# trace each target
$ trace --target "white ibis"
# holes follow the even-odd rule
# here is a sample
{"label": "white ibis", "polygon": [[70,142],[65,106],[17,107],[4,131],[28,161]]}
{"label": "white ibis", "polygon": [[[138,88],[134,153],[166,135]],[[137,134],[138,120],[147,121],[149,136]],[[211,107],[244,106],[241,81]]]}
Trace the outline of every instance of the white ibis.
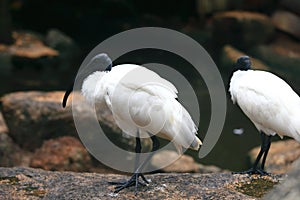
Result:
{"label": "white ibis", "polygon": [[[136,144],[135,151],[137,154],[141,153],[141,135],[150,137],[152,141],[152,148],[151,153],[159,149],[159,142],[156,136],[171,140],[179,151],[183,147],[198,150],[201,143],[200,139],[196,136],[197,132],[197,128],[188,112],[185,109],[177,100],[177,91],[174,85],[162,78],[154,72],[142,66],[133,64],[123,64],[112,67],[110,58],[105,54],[99,54],[91,60],[94,61],[105,60],[109,63],[104,71],[99,70],[89,75],[84,79],[81,90],[82,94],[90,104],[99,106],[106,105],[112,111],[113,117],[116,123],[122,131],[136,138]],[[125,182],[111,183],[117,185],[114,192],[118,192],[128,187],[135,186],[136,193],[138,185],[146,185],[148,182],[141,172],[144,166],[150,159],[153,153],[145,160],[146,161],[137,167],[135,172],[129,180]],[[67,98],[73,89],[73,85],[65,94],[63,101],[63,107],[66,107]],[[125,78],[129,74],[134,74],[129,78]],[[143,82],[143,79],[150,81]],[[140,176],[143,181],[139,180]]]}
{"label": "white ibis", "polygon": [[[261,134],[261,148],[252,168],[249,170],[241,173],[256,174],[268,174],[264,170],[266,160],[271,143],[271,137],[277,134],[282,138],[285,136],[291,137],[300,143],[300,98],[286,82],[277,76],[269,72],[257,70],[251,70],[251,62],[249,56],[243,56],[238,58],[236,64],[236,69],[231,78],[229,92],[230,92],[233,103],[237,103],[246,116],[250,119]],[[260,168],[257,166],[262,157],[262,159]]]}

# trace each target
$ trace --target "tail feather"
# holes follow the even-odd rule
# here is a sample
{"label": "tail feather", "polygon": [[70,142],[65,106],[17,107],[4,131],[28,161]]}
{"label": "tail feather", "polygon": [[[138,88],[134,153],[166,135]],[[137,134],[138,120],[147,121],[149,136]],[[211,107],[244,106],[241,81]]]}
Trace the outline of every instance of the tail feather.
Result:
{"label": "tail feather", "polygon": [[193,121],[191,117],[185,108],[178,103],[181,110],[180,114],[176,116],[178,117],[175,123],[177,123],[176,130],[174,130],[175,132],[174,142],[179,144],[180,145],[185,148],[190,148],[197,151],[202,143],[200,139],[196,136],[198,128],[197,127]]}

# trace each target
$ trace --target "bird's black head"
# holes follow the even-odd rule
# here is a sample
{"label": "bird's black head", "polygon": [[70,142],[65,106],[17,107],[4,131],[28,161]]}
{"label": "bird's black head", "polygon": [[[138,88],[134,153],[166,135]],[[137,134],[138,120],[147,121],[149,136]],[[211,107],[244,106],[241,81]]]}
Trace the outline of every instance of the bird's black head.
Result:
{"label": "bird's black head", "polygon": [[238,58],[236,62],[236,67],[235,65],[236,70],[243,70],[245,71],[251,69],[251,62],[249,56],[242,56]]}
{"label": "bird's black head", "polygon": [[[90,74],[95,71],[99,71],[97,70],[103,71],[101,70],[107,71],[111,71],[112,67],[112,62],[108,55],[104,53],[99,53],[101,54],[98,54],[92,58],[85,68],[80,72],[79,73],[77,78],[82,81]],[[67,100],[69,96],[73,90],[75,79],[66,91],[65,94],[63,98],[62,105],[64,107],[66,107],[67,101]]]}

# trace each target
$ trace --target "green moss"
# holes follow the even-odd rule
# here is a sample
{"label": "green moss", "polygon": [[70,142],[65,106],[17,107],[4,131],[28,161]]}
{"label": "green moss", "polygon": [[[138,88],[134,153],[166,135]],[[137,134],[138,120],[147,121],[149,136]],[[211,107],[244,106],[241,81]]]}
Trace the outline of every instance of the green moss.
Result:
{"label": "green moss", "polygon": [[[22,190],[26,191],[26,195],[34,196],[38,197],[42,197],[46,194],[46,190],[40,189],[39,187],[30,185],[31,184],[27,184],[22,187],[21,188],[20,190]],[[3,184],[18,185],[19,187],[22,185],[18,182],[21,181],[16,177],[0,177],[0,182]]]}
{"label": "green moss", "polygon": [[34,186],[27,184],[29,185],[25,185],[27,186],[22,189],[25,190],[27,192],[26,195],[41,197],[43,197],[46,193],[46,191],[42,189],[41,190],[38,186]]}
{"label": "green moss", "polygon": [[0,182],[2,182],[3,180],[3,182],[8,184],[15,185],[19,182],[19,179],[16,177],[0,177]]}
{"label": "green moss", "polygon": [[236,187],[236,190],[244,194],[251,196],[260,198],[261,197],[266,194],[269,190],[273,188],[277,183],[267,179],[260,178],[258,179],[254,179],[248,182],[243,183],[239,183]]}

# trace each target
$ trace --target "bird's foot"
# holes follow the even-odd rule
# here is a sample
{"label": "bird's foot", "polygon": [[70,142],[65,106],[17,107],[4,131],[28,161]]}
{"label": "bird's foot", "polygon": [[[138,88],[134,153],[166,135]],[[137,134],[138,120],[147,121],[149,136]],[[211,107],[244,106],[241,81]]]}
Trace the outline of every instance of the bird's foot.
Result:
{"label": "bird's foot", "polygon": [[265,175],[269,176],[271,174],[261,169],[253,168],[250,169],[242,172],[232,172],[232,174],[246,174],[250,175],[257,174],[262,176]]}
{"label": "bird's foot", "polygon": [[[117,193],[126,188],[133,186],[135,186],[135,194],[137,194],[138,185],[146,186],[149,182],[144,176],[142,173],[134,173],[131,178],[127,181],[123,182],[109,182],[109,184],[114,185],[116,185],[114,193]],[[139,177],[141,177],[143,181],[141,181],[140,182]]]}

